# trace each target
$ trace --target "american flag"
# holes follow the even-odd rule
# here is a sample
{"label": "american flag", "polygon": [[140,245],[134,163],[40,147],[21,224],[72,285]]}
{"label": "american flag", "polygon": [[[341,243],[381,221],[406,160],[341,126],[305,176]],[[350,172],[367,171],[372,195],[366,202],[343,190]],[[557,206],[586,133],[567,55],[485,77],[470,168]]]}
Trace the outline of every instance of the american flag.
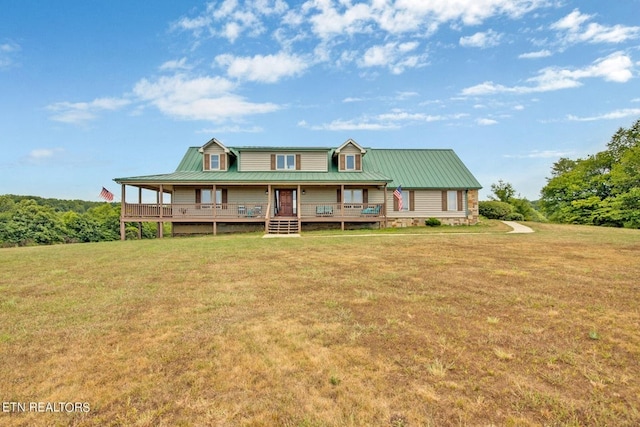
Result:
{"label": "american flag", "polygon": [[112,193],[105,188],[103,186],[101,191],[99,197],[106,200],[110,202],[113,201],[114,197],[113,193]]}
{"label": "american flag", "polygon": [[398,210],[402,210],[403,208],[402,194],[402,190],[401,186],[398,186],[394,191],[393,196],[397,199],[398,203]]}

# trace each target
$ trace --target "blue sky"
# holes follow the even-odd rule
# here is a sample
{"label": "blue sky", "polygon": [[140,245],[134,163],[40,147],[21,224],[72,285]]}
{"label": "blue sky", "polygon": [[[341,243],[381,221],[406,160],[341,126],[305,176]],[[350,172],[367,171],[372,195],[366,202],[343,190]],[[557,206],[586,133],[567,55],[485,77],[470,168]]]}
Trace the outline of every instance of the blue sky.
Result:
{"label": "blue sky", "polygon": [[0,0],[0,193],[97,200],[102,186],[120,194],[112,178],[172,172],[189,146],[200,146],[214,136],[228,146],[251,145],[338,146],[351,137],[363,146],[385,148],[453,148],[483,185],[481,198],[488,197],[490,185],[501,179],[512,183],[521,196],[536,200],[553,163],[561,157],[579,158],[602,150],[618,127],[628,127],[640,117],[640,0],[395,0],[318,0],[300,1],[266,0],[174,1]]}

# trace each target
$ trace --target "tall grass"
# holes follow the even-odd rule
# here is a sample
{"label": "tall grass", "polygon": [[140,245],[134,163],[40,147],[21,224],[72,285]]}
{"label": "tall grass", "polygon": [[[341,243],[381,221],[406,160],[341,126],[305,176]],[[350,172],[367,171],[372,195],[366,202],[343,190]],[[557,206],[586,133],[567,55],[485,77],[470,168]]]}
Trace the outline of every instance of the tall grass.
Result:
{"label": "tall grass", "polygon": [[0,398],[2,402],[89,402],[89,413],[0,412],[0,425],[138,425],[142,426],[217,425],[367,426],[371,425],[638,425],[640,416],[638,308],[640,235],[639,231],[535,224],[535,235],[482,234],[389,236],[385,233],[348,237],[309,233],[298,239],[261,239],[256,235],[155,240],[8,249],[0,251]]}

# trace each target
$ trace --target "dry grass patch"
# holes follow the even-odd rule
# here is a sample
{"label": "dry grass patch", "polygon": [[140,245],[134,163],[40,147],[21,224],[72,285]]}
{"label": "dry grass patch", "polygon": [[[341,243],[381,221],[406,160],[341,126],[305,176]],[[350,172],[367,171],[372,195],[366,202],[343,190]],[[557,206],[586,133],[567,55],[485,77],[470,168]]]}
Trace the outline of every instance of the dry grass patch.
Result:
{"label": "dry grass patch", "polygon": [[0,252],[0,397],[3,402],[89,402],[90,413],[0,413],[1,425],[138,425],[143,426],[222,425],[358,426],[365,425],[635,425],[640,424],[640,385],[638,315],[640,233],[636,231],[536,224],[537,233],[531,235],[475,234],[399,236],[395,235],[289,239],[260,239],[255,235],[7,249]]}

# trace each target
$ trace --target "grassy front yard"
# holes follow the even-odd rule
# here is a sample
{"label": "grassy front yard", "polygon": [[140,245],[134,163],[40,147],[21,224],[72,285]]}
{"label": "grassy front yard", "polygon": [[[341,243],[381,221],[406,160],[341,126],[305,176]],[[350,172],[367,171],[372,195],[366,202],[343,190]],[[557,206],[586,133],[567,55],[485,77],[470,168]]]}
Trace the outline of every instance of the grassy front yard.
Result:
{"label": "grassy front yard", "polygon": [[360,233],[372,235],[339,236],[334,233],[305,233],[301,239],[262,239],[257,236],[225,236],[6,249],[0,251],[0,402],[87,402],[89,412],[58,413],[14,410],[0,412],[0,425],[124,425],[155,426],[198,425],[381,426],[454,425],[640,425],[640,311],[640,231],[534,224],[535,235],[507,235],[501,225],[481,229],[482,233],[435,233],[401,236],[394,232]]}

